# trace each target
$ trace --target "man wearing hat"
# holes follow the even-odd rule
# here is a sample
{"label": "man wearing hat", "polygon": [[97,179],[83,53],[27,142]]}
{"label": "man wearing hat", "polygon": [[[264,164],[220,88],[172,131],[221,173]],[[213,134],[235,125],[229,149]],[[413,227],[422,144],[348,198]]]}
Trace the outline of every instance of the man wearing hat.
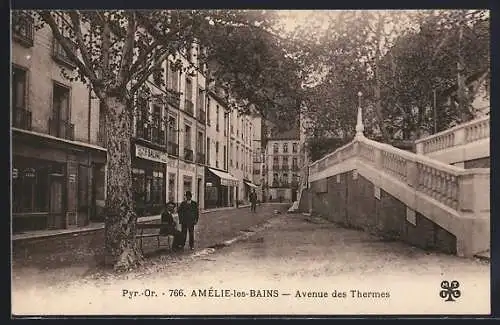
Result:
{"label": "man wearing hat", "polygon": [[181,226],[182,237],[181,246],[184,247],[186,241],[187,233],[189,230],[189,245],[191,250],[195,249],[194,248],[194,226],[197,224],[199,216],[198,206],[195,201],[191,200],[192,196],[191,192],[187,191],[185,194],[185,199],[180,205],[178,209],[179,221]]}

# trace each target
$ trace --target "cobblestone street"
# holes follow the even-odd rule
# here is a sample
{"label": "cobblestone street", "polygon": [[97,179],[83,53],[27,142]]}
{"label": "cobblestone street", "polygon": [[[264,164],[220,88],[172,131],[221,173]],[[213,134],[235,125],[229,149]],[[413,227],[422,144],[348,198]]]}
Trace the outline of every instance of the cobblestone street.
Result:
{"label": "cobblestone street", "polygon": [[[223,248],[199,250],[193,254],[184,254],[171,263],[163,263],[162,267],[143,272],[137,272],[126,275],[87,278],[48,289],[37,287],[14,290],[13,297],[14,312],[61,314],[222,314],[309,314],[340,314],[381,312],[386,304],[388,313],[489,313],[489,266],[487,262],[424,251],[399,242],[387,241],[356,230],[342,228],[321,219],[295,214],[279,214],[272,218],[271,209],[267,209],[267,215],[258,214],[261,221],[267,220],[267,226],[246,239]],[[440,284],[444,280],[459,280],[462,297],[455,303],[447,303],[439,296]],[[247,297],[240,299],[221,296],[225,289],[239,292]],[[371,296],[386,292],[390,298],[376,300]],[[202,292],[206,297],[192,296],[193,290]],[[137,290],[138,296],[129,296]],[[325,292],[330,298],[321,298]],[[180,289],[186,296],[178,295]],[[221,231],[229,236],[229,231]],[[234,229],[243,228],[242,224]]]}

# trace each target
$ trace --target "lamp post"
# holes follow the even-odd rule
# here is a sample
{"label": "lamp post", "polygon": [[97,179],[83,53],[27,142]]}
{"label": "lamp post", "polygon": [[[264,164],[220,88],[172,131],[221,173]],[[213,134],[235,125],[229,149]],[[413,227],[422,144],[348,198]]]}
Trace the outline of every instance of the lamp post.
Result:
{"label": "lamp post", "polygon": [[362,91],[358,92],[358,104],[357,121],[355,131],[356,129],[356,138],[360,138],[364,137],[363,130],[364,132],[364,127],[362,117],[362,107],[361,105]]}

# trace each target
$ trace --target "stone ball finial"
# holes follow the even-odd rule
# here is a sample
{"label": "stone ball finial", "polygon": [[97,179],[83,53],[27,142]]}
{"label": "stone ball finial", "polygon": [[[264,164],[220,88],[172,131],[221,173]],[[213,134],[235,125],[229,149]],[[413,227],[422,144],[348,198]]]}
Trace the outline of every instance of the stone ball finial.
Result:
{"label": "stone ball finial", "polygon": [[360,97],[363,95],[361,91],[359,91],[357,95]]}

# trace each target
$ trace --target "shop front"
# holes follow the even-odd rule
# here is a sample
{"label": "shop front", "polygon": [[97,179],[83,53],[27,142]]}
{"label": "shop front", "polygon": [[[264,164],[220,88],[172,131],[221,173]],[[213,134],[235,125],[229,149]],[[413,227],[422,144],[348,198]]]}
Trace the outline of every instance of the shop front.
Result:
{"label": "shop front", "polygon": [[234,192],[234,187],[238,185],[238,180],[230,174],[224,171],[206,167],[205,172],[205,209],[207,209],[232,206],[232,197],[229,196]]}
{"label": "shop front", "polygon": [[37,230],[60,229],[86,226],[97,215],[96,203],[99,198],[99,194],[104,193],[104,176],[95,171],[104,167],[105,152],[94,148],[74,145],[32,134],[13,133],[13,150],[11,171],[12,209],[12,224],[14,233]]}
{"label": "shop front", "polygon": [[134,152],[132,160],[132,178],[134,198],[138,216],[143,216],[160,214],[166,202],[166,189],[167,175],[166,171],[167,153],[162,151],[144,146],[136,143],[134,146]]}

